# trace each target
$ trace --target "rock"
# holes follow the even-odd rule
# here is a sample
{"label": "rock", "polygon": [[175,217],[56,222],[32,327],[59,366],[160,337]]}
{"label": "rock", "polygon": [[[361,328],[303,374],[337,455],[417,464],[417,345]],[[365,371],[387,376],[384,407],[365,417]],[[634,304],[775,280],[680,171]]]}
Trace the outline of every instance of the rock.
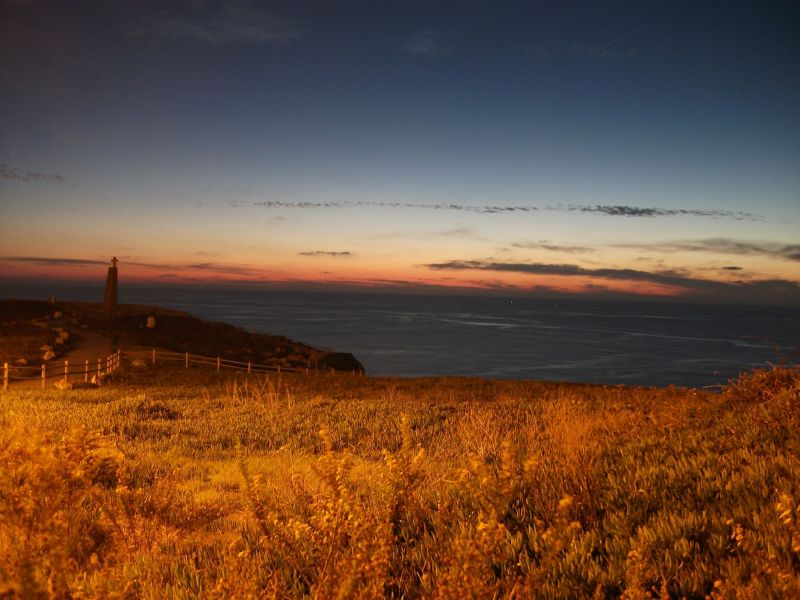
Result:
{"label": "rock", "polygon": [[69,339],[70,335],[67,331],[60,331],[58,337],[60,339],[62,339],[62,341],[65,341]]}
{"label": "rock", "polygon": [[72,389],[73,386],[70,382],[62,380],[60,380],[55,383],[55,386],[57,389],[64,390]]}
{"label": "rock", "polygon": [[338,371],[354,371],[358,373],[365,373],[363,365],[351,353],[335,352],[328,352],[321,355],[318,360],[318,366],[327,369],[332,369]]}
{"label": "rock", "polygon": [[140,359],[136,359],[131,362],[131,366],[134,368],[147,368],[147,364],[144,360]]}
{"label": "rock", "polygon": [[105,378],[103,374],[96,374],[91,378],[91,383],[96,386],[98,386],[102,385],[103,381]]}
{"label": "rock", "polygon": [[40,350],[43,352],[51,351],[52,350],[52,346],[46,344],[42,346],[41,345]]}
{"label": "rock", "polygon": [[24,358],[20,358],[14,363],[19,366],[24,366],[28,365],[28,361]]}
{"label": "rock", "polygon": [[149,316],[148,316],[146,321],[146,325],[148,329],[154,329],[156,326],[156,321],[155,316],[151,315]]}
{"label": "rock", "polygon": [[57,311],[54,311],[53,316],[54,319],[59,319],[63,317],[63,311],[59,310],[55,310]]}
{"label": "rock", "polygon": [[54,352],[52,350],[48,350],[46,351],[45,351],[42,357],[43,360],[46,361],[52,360],[56,356]]}

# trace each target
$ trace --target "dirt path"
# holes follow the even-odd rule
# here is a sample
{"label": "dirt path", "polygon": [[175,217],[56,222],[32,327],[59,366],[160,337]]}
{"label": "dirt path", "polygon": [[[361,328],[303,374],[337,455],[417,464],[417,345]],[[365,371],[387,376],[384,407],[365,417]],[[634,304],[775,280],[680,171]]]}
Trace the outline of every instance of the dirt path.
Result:
{"label": "dirt path", "polygon": [[67,359],[72,367],[84,366],[88,359],[90,369],[96,368],[98,358],[105,359],[112,351],[112,343],[110,339],[96,333],[84,331],[80,333],[80,340],[76,343],[76,347],[64,356],[52,361],[53,364],[63,366],[63,361]]}
{"label": "dirt path", "polygon": [[[90,372],[89,379],[97,368],[98,358],[103,360],[112,353],[112,341],[108,338],[96,333],[85,331],[80,331],[80,339],[76,341],[74,348],[66,354],[47,362],[47,373],[57,372],[63,373],[64,361],[69,361],[71,374],[70,381],[77,382],[84,380],[83,370],[88,359]],[[41,379],[34,379],[10,382],[11,387],[41,387]],[[47,387],[51,387],[56,383],[57,379],[47,379]]]}

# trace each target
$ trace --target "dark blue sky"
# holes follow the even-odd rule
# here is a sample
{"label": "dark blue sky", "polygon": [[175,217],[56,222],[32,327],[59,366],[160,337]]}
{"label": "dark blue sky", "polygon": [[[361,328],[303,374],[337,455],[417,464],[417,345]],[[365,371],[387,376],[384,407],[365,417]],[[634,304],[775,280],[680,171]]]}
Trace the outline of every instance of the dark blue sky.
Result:
{"label": "dark blue sky", "polygon": [[[617,248],[650,240],[674,244],[721,239],[752,244],[793,244],[798,240],[800,135],[799,8],[790,2],[202,2],[54,2],[0,1],[0,162],[4,167],[0,188],[9,208],[4,220],[32,241],[48,234],[31,207],[70,206],[72,227],[108,227],[97,214],[109,209],[125,216],[126,226],[148,227],[143,212],[180,223],[151,227],[160,252],[169,252],[171,235],[201,253],[219,254],[221,263],[280,269],[255,259],[256,251],[290,255],[317,250],[362,259],[356,266],[290,267],[316,279],[325,271],[359,279],[380,259],[404,273],[430,262],[501,259],[502,251],[543,240]],[[582,221],[567,210],[527,223],[471,220],[408,206],[446,204],[473,207],[505,204],[540,209],[572,205],[747,212],[758,218],[748,221],[701,217],[622,225]],[[373,239],[443,232],[470,232],[459,244],[442,243],[400,269],[395,249]],[[797,263],[752,264],[750,278],[787,279]],[[656,256],[646,270],[683,269],[695,277],[702,263],[683,259],[668,264]],[[252,222],[273,223],[283,222],[278,241],[260,245]],[[622,256],[618,250],[592,258],[604,268],[627,268],[640,256]],[[563,263],[568,258],[531,253],[511,256],[516,262]],[[80,256],[100,254],[107,239],[86,234]],[[7,257],[35,252],[18,237],[1,248]],[[117,234],[132,257],[146,254],[123,226]],[[364,208],[363,203],[401,203],[405,209]],[[204,232],[217,231],[220,247],[208,249]],[[64,178],[61,185],[29,177],[25,173]],[[340,206],[357,202],[345,217]],[[708,264],[723,265],[719,255]]]}

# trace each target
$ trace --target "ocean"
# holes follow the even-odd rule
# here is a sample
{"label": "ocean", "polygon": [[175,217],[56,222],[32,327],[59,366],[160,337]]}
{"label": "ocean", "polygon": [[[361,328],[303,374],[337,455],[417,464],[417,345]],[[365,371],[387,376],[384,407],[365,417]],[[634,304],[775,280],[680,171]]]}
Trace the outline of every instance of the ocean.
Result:
{"label": "ocean", "polygon": [[[535,299],[521,298],[394,295],[363,293],[296,292],[212,287],[122,285],[119,302],[162,306],[183,310],[199,318],[226,322],[254,331],[286,336],[319,347],[351,352],[364,364],[368,375],[403,376],[464,376],[509,379],[530,379],[613,384],[702,387],[723,384],[743,371],[780,363],[797,363],[800,359],[800,308],[724,306],[673,303]],[[53,292],[62,300],[102,300],[101,288],[75,285],[27,285],[3,283],[0,287],[0,297],[45,299]]]}

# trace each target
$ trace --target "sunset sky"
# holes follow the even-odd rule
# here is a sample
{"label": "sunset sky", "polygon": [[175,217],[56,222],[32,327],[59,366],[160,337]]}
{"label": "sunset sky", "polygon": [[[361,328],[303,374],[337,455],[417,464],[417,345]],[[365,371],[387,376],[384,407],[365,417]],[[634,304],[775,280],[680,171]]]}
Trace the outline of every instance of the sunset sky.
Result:
{"label": "sunset sky", "polygon": [[103,280],[110,256],[120,257],[120,281],[268,283],[290,289],[466,290],[528,295],[581,294],[597,297],[657,297],[800,305],[800,9],[796,2],[416,2],[364,1],[278,2],[0,1],[0,279]]}

